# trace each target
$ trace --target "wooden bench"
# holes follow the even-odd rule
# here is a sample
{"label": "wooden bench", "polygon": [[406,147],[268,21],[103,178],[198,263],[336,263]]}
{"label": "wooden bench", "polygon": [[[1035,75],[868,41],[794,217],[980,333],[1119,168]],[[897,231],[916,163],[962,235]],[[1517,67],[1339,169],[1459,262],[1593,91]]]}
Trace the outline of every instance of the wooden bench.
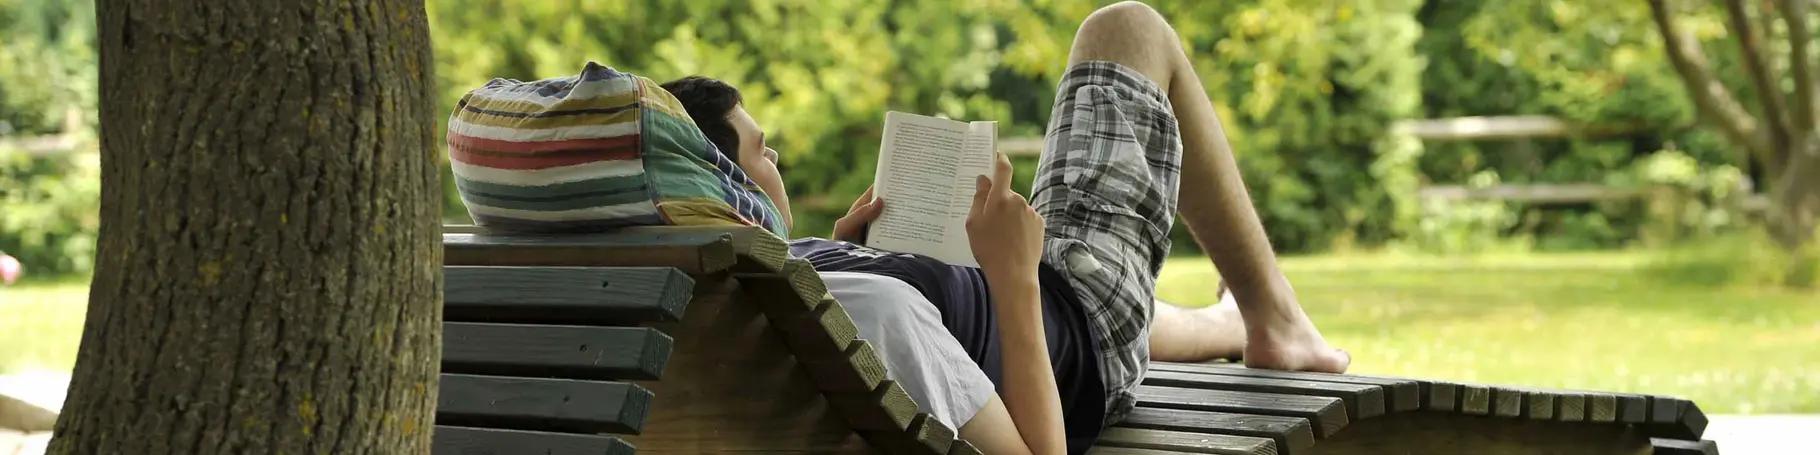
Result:
{"label": "wooden bench", "polygon": [[[918,408],[901,386],[887,379],[883,365],[807,262],[789,257],[785,243],[762,230],[741,228],[642,228],[602,235],[500,236],[453,226],[445,229],[445,324],[443,369],[434,440],[435,455],[743,452],[970,454],[979,450]],[[1139,409],[1104,435],[1094,454],[1450,454],[1712,454],[1717,448],[1699,439],[1707,421],[1692,402],[1670,397],[1506,387],[1381,377],[1250,370],[1236,365],[1158,363],[1139,390]]]}

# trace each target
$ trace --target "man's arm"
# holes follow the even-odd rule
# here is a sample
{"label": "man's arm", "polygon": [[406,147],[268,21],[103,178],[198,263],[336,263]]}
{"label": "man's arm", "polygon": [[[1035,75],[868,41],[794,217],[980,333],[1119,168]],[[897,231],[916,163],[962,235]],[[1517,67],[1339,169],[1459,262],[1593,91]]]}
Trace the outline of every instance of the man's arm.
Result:
{"label": "man's arm", "polygon": [[[967,223],[969,242],[986,278],[997,318],[1003,367],[1003,405],[1023,444],[1019,447],[1012,441],[994,437],[996,447],[982,449],[996,453],[1061,454],[1066,447],[1060,398],[1048,352],[1042,319],[1042,310],[1037,273],[1042,247],[1043,221],[1022,196],[1010,190],[1011,164],[1006,156],[999,154],[994,179],[980,177]],[[971,424],[962,427],[963,433],[974,433],[981,429]]]}
{"label": "man's arm", "polygon": [[992,295],[999,324],[1001,358],[1003,362],[1004,398],[1006,406],[1031,452],[1037,454],[1060,453],[1066,450],[1059,392],[1048,352],[1042,317],[1039,289],[1035,273],[1025,276],[988,276],[987,280]]}
{"label": "man's arm", "polygon": [[[1007,157],[1000,153],[994,179],[979,181],[968,221],[969,241],[987,281],[998,325],[1006,393],[993,395],[983,409],[959,428],[961,436],[980,445],[981,451],[994,454],[1062,454],[1067,448],[1059,393],[1047,347],[1037,273],[1042,244],[1042,220],[1021,196],[1010,190],[1011,166]],[[867,225],[878,217],[884,204],[869,190],[851,205],[848,214],[836,222],[834,239],[861,242]]]}

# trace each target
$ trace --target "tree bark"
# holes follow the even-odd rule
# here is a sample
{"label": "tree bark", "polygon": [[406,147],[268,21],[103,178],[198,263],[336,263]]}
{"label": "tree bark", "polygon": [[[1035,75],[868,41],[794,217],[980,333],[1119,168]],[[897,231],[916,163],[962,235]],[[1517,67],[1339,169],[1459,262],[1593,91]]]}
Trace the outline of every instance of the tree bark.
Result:
{"label": "tree bark", "polygon": [[1809,47],[1813,41],[1807,18],[1809,0],[1777,0],[1779,15],[1783,20],[1787,29],[1790,42],[1790,67],[1794,82],[1794,96],[1791,102],[1791,125],[1794,134],[1804,142],[1812,139],[1810,135],[1815,131],[1814,104],[1820,101],[1814,98],[1814,89],[1815,81]]}
{"label": "tree bark", "polygon": [[1756,88],[1766,133],[1769,138],[1768,157],[1766,165],[1769,170],[1781,169],[1791,139],[1785,114],[1786,110],[1782,102],[1784,96],[1779,84],[1780,78],[1767,65],[1763,56],[1765,50],[1758,32],[1751,24],[1750,18],[1743,0],[1725,0],[1730,29],[1737,37],[1747,72]]}
{"label": "tree bark", "polygon": [[1701,116],[1714,123],[1727,140],[1743,149],[1749,157],[1754,157],[1765,162],[1775,152],[1759,130],[1756,120],[1714,76],[1696,38],[1679,29],[1673,19],[1673,13],[1664,0],[1648,0],[1652,16],[1671,62],[1684,83],[1690,96]]}
{"label": "tree bark", "polygon": [[50,453],[63,454],[428,453],[440,355],[439,196],[427,21],[422,0],[99,0],[102,181],[101,232],[89,308],[71,388]]}
{"label": "tree bark", "polygon": [[1816,179],[1820,174],[1820,144],[1810,141],[1805,149],[1792,151],[1788,156],[1787,164],[1779,178],[1772,182],[1769,192],[1773,206],[1770,215],[1770,229],[1776,240],[1791,251],[1802,252],[1819,232],[1820,226],[1820,179]]}

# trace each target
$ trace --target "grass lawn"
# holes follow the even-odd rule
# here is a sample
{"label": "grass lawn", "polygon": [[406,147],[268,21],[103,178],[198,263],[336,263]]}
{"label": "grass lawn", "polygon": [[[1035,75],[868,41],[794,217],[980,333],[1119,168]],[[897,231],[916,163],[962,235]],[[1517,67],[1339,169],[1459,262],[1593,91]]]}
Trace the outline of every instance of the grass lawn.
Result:
{"label": "grass lawn", "polygon": [[0,288],[0,374],[32,369],[55,369],[67,371],[73,367],[83,325],[88,291],[86,279],[46,283],[33,281],[28,278],[14,286]]}
{"label": "grass lawn", "polygon": [[[1674,286],[1643,278],[1634,270],[1644,258],[1638,254],[1606,254],[1514,256],[1450,259],[1374,255],[1287,258],[1284,265],[1306,308],[1332,342],[1354,353],[1356,372],[1503,384],[1593,389],[1678,395],[1698,401],[1708,413],[1820,413],[1820,294],[1783,291]],[[85,281],[0,288],[0,373],[35,368],[71,368],[78,345],[86,296]],[[1187,305],[1211,304],[1215,273],[1205,259],[1177,259],[1165,268],[1161,297]]]}
{"label": "grass lawn", "polygon": [[[1354,372],[1490,383],[1677,395],[1694,400],[1708,413],[1820,413],[1820,293],[1676,286],[1644,278],[1633,269],[1643,264],[1642,255],[1609,253],[1447,259],[1375,256],[1289,258],[1283,264],[1305,308],[1330,341],[1354,354]],[[1189,305],[1211,305],[1216,273],[1205,259],[1178,259],[1166,265],[1160,291],[1162,299]]]}

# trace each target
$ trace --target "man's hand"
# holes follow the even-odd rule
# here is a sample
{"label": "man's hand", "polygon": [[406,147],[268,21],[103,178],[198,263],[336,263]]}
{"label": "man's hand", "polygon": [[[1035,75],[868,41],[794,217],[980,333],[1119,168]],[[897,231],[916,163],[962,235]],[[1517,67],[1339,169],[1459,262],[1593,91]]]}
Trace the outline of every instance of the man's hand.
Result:
{"label": "man's hand", "polygon": [[876,220],[880,215],[884,206],[884,200],[874,197],[874,188],[869,186],[867,190],[851,205],[847,214],[835,222],[832,239],[836,240],[864,244],[870,223]]}
{"label": "man's hand", "polygon": [[1043,243],[1044,220],[1034,210],[1023,196],[1011,190],[1012,166],[1006,154],[998,153],[994,178],[979,176],[976,180],[976,190],[966,224],[966,228],[973,253],[989,280],[1025,280],[1034,285]]}

